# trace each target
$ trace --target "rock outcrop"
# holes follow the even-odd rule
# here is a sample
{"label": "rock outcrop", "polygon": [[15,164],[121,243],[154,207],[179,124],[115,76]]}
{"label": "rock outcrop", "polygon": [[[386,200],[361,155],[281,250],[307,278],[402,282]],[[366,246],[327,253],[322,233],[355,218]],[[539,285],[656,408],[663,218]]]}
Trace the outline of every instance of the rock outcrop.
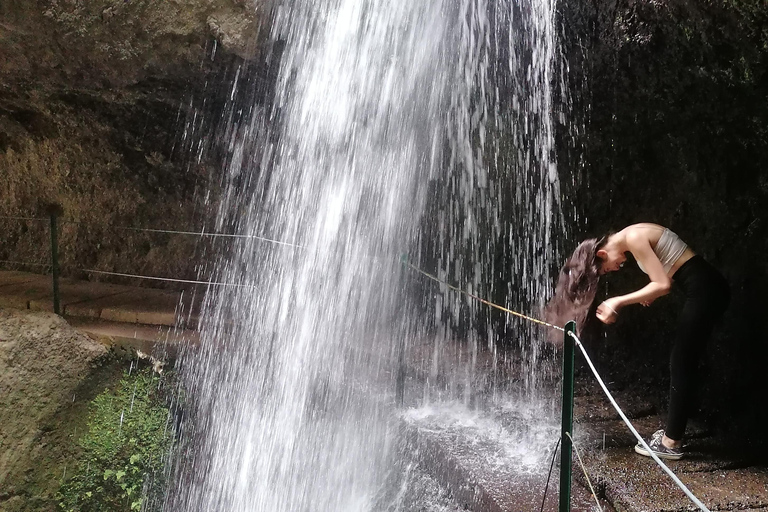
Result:
{"label": "rock outcrop", "polygon": [[[597,236],[635,222],[655,221],[676,231],[695,251],[720,268],[731,284],[732,303],[708,348],[701,374],[701,402],[690,406],[742,445],[751,441],[768,453],[762,427],[768,419],[768,411],[759,405],[768,389],[762,376],[768,348],[760,320],[768,308],[768,270],[764,256],[768,250],[768,101],[768,11],[764,2],[738,0],[731,2],[696,2],[685,0],[638,2],[623,0],[565,4],[562,12],[574,125],[561,132],[559,165],[574,217],[587,221],[574,228],[576,237]],[[666,408],[669,348],[675,334],[676,320],[682,300],[674,293],[655,302],[650,308],[626,308],[618,325],[607,329],[608,337],[593,337],[593,349],[600,354],[597,362],[619,389],[642,389],[658,405]],[[606,279],[609,296],[628,292],[647,284],[647,277],[630,264],[625,270]]]}
{"label": "rock outcrop", "polygon": [[[76,269],[87,268],[173,277],[196,278],[197,240],[116,230],[116,226],[194,230],[203,228],[217,204],[216,186],[221,160],[209,149],[217,143],[199,132],[201,126],[217,124],[228,88],[218,86],[231,80],[241,66],[259,67],[269,13],[261,2],[230,0],[100,0],[92,3],[72,0],[12,1],[0,4],[0,216],[41,216],[46,204],[57,203],[64,209],[60,249],[64,274],[78,275]],[[21,261],[40,265],[49,262],[47,227],[41,222],[0,219],[0,260]],[[35,266],[22,266],[21,270],[45,270]]]}
{"label": "rock outcrop", "polygon": [[94,373],[98,373],[108,354],[107,348],[73,329],[61,318],[52,314],[0,309],[0,510],[44,510],[43,504],[50,502],[66,469],[68,451],[73,444],[72,436],[78,422],[83,423],[84,414],[71,414],[74,410],[83,408],[82,399],[90,393],[89,389]]}
{"label": "rock outcrop", "polygon": [[224,50],[246,58],[252,58],[256,55],[264,7],[257,2],[230,0],[186,0],[168,1],[146,0],[100,0],[89,2],[74,0],[46,0],[35,2],[12,0],[0,8],[0,81],[6,88],[9,84],[60,85],[68,88],[91,89],[120,89],[151,80],[177,81],[181,78],[195,79],[208,53],[206,49],[214,37]]}

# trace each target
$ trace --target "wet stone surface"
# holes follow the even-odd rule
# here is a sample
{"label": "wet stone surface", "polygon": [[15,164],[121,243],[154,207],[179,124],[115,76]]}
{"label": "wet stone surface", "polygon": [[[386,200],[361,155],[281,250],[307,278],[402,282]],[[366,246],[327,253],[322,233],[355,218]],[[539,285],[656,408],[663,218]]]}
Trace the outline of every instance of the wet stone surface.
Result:
{"label": "wet stone surface", "polygon": [[[455,501],[467,510],[501,512],[511,512],[539,510],[544,500],[544,510],[556,510],[558,505],[558,469],[553,470],[552,478],[547,488],[547,472],[554,444],[545,441],[557,440],[557,431],[545,423],[529,420],[529,428],[522,435],[517,421],[510,422],[510,415],[497,415],[495,410],[476,414],[456,407],[444,410],[419,409],[406,412],[402,426],[402,435],[406,441],[406,451],[421,466],[429,469],[434,478],[451,491]],[[586,488],[575,482],[573,486],[571,509],[575,512],[597,510],[594,499]],[[610,511],[614,509],[602,499],[603,510]]]}
{"label": "wet stone surface", "polygon": [[[632,448],[637,442],[622,421],[582,423],[575,428],[577,436],[576,441],[581,450],[587,471],[598,492],[619,510],[631,512],[670,512],[699,510],[652,459],[637,455]],[[689,429],[689,435],[685,445],[686,457],[678,461],[666,461],[668,466],[692,492],[711,510],[765,510],[768,505],[768,469],[751,461],[736,453],[728,453],[710,432],[695,423]],[[637,431],[646,436],[664,424],[660,415],[632,419]],[[581,473],[574,471],[575,478],[583,480]],[[606,442],[603,448],[603,434]]]}
{"label": "wet stone surface", "polygon": [[[431,347],[416,346],[409,363],[406,396],[423,381],[434,382],[442,396],[458,390],[470,405],[482,410],[485,416],[440,417],[440,411],[416,410],[402,422],[410,456],[441,485],[451,491],[454,501],[469,510],[514,512],[540,510],[553,444],[541,443],[541,437],[557,440],[560,425],[554,420],[549,430],[540,427],[541,419],[518,411],[488,408],[487,388],[507,376],[483,357],[472,358],[468,352],[457,349],[443,351],[438,362],[431,359]],[[574,441],[604,510],[635,512],[671,512],[692,511],[698,509],[652,459],[637,455],[633,449],[637,441],[589,375],[583,375],[577,380],[574,419]],[[749,511],[768,510],[768,469],[750,453],[749,447],[725,445],[705,426],[691,421],[687,433],[685,459],[668,462],[668,466],[711,511],[732,510]],[[640,434],[646,437],[664,425],[664,415],[642,393],[629,389],[614,391],[615,398]],[[597,510],[577,457],[574,452],[572,510]],[[513,446],[533,442],[538,436],[543,452],[540,461],[524,461],[524,446],[517,453]],[[557,511],[558,464],[556,464],[543,510]],[[465,379],[456,379],[471,360],[476,373],[468,373]]]}
{"label": "wet stone surface", "polygon": [[390,492],[379,500],[375,509],[378,512],[459,512],[466,509],[455,500],[450,489],[441,484],[431,475],[416,463],[412,461],[399,470],[392,473],[395,477],[388,487]]}

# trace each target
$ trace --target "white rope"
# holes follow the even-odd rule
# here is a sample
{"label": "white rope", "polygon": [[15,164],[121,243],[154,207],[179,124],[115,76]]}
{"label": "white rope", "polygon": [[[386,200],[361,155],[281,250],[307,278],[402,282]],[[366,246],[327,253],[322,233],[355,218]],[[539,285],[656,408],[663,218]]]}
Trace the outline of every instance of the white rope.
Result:
{"label": "white rope", "polygon": [[664,463],[655,454],[633,426],[616,402],[596,370],[586,351],[575,333],[568,331],[568,334],[574,339],[575,343],[580,349],[597,380],[604,392],[615,409],[633,434],[653,459],[670,477],[681,490],[687,495],[690,500],[704,512],[711,512]]}
{"label": "white rope", "polygon": [[81,270],[85,272],[108,275],[153,280],[194,284],[202,284],[216,286],[226,286],[250,288],[255,288],[254,286],[250,285],[232,283],[212,282],[206,281],[186,280],[158,277],[137,275],[131,274],[102,271],[85,269]]}

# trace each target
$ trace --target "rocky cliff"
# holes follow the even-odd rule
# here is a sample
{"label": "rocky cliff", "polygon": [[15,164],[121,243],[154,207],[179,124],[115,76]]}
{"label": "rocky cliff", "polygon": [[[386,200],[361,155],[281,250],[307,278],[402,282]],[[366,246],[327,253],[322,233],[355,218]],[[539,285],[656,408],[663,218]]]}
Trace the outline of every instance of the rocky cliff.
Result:
{"label": "rocky cliff", "polygon": [[[0,4],[0,216],[40,217],[48,203],[62,205],[61,252],[63,273],[77,276],[77,267],[178,277],[195,277],[197,242],[186,237],[160,235],[113,229],[117,226],[201,230],[216,207],[216,186],[221,161],[214,155],[216,141],[203,132],[221,117],[227,87],[218,87],[243,67],[258,66],[263,59],[263,23],[269,16],[263,3],[234,0],[108,0],[92,2],[47,0],[29,2],[13,0]],[[50,256],[46,223],[0,218],[0,259],[45,264]],[[41,270],[45,267],[16,267],[26,270]]]}
{"label": "rocky cliff", "polygon": [[[697,2],[674,0],[643,2],[619,0],[588,3],[565,3],[562,13],[574,129],[561,133],[560,169],[566,183],[575,183],[565,199],[585,222],[576,227],[579,237],[596,236],[638,221],[658,222],[676,231],[693,249],[721,269],[731,284],[732,303],[708,348],[702,371],[700,404],[692,404],[698,415],[742,442],[754,442],[765,447],[761,425],[768,419],[766,408],[758,407],[768,389],[761,376],[763,363],[768,357],[768,337],[760,322],[768,306],[768,268],[765,255],[768,250],[768,9],[764,2],[748,0]],[[626,308],[618,325],[607,329],[606,339],[598,328],[592,342],[602,370],[613,373],[615,386],[648,390],[659,407],[665,407],[669,351],[682,298],[674,294],[656,301],[651,308]],[[641,287],[648,279],[630,263],[620,275],[608,277],[604,292],[610,296]]]}
{"label": "rocky cliff", "polygon": [[87,403],[94,393],[94,387],[100,388],[106,378],[107,348],[71,328],[64,320],[50,313],[34,313],[0,309],[0,509],[10,511],[52,510],[53,496],[65,474],[73,449],[72,438],[76,436],[78,425],[82,434]]}

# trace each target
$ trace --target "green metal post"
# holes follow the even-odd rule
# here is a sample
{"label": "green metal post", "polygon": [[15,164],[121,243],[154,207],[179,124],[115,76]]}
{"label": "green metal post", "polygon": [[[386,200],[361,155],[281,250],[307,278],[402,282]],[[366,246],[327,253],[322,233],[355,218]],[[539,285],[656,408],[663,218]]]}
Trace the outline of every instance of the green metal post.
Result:
{"label": "green metal post", "polygon": [[572,444],[571,440],[573,423],[574,372],[574,354],[575,343],[569,332],[575,333],[576,324],[573,320],[565,325],[563,345],[563,369],[561,447],[560,478],[559,512],[570,512],[572,452]]}
{"label": "green metal post", "polygon": [[52,278],[53,282],[53,302],[54,314],[60,315],[59,273],[58,250],[57,216],[59,212],[51,211],[50,216],[51,251]]}

